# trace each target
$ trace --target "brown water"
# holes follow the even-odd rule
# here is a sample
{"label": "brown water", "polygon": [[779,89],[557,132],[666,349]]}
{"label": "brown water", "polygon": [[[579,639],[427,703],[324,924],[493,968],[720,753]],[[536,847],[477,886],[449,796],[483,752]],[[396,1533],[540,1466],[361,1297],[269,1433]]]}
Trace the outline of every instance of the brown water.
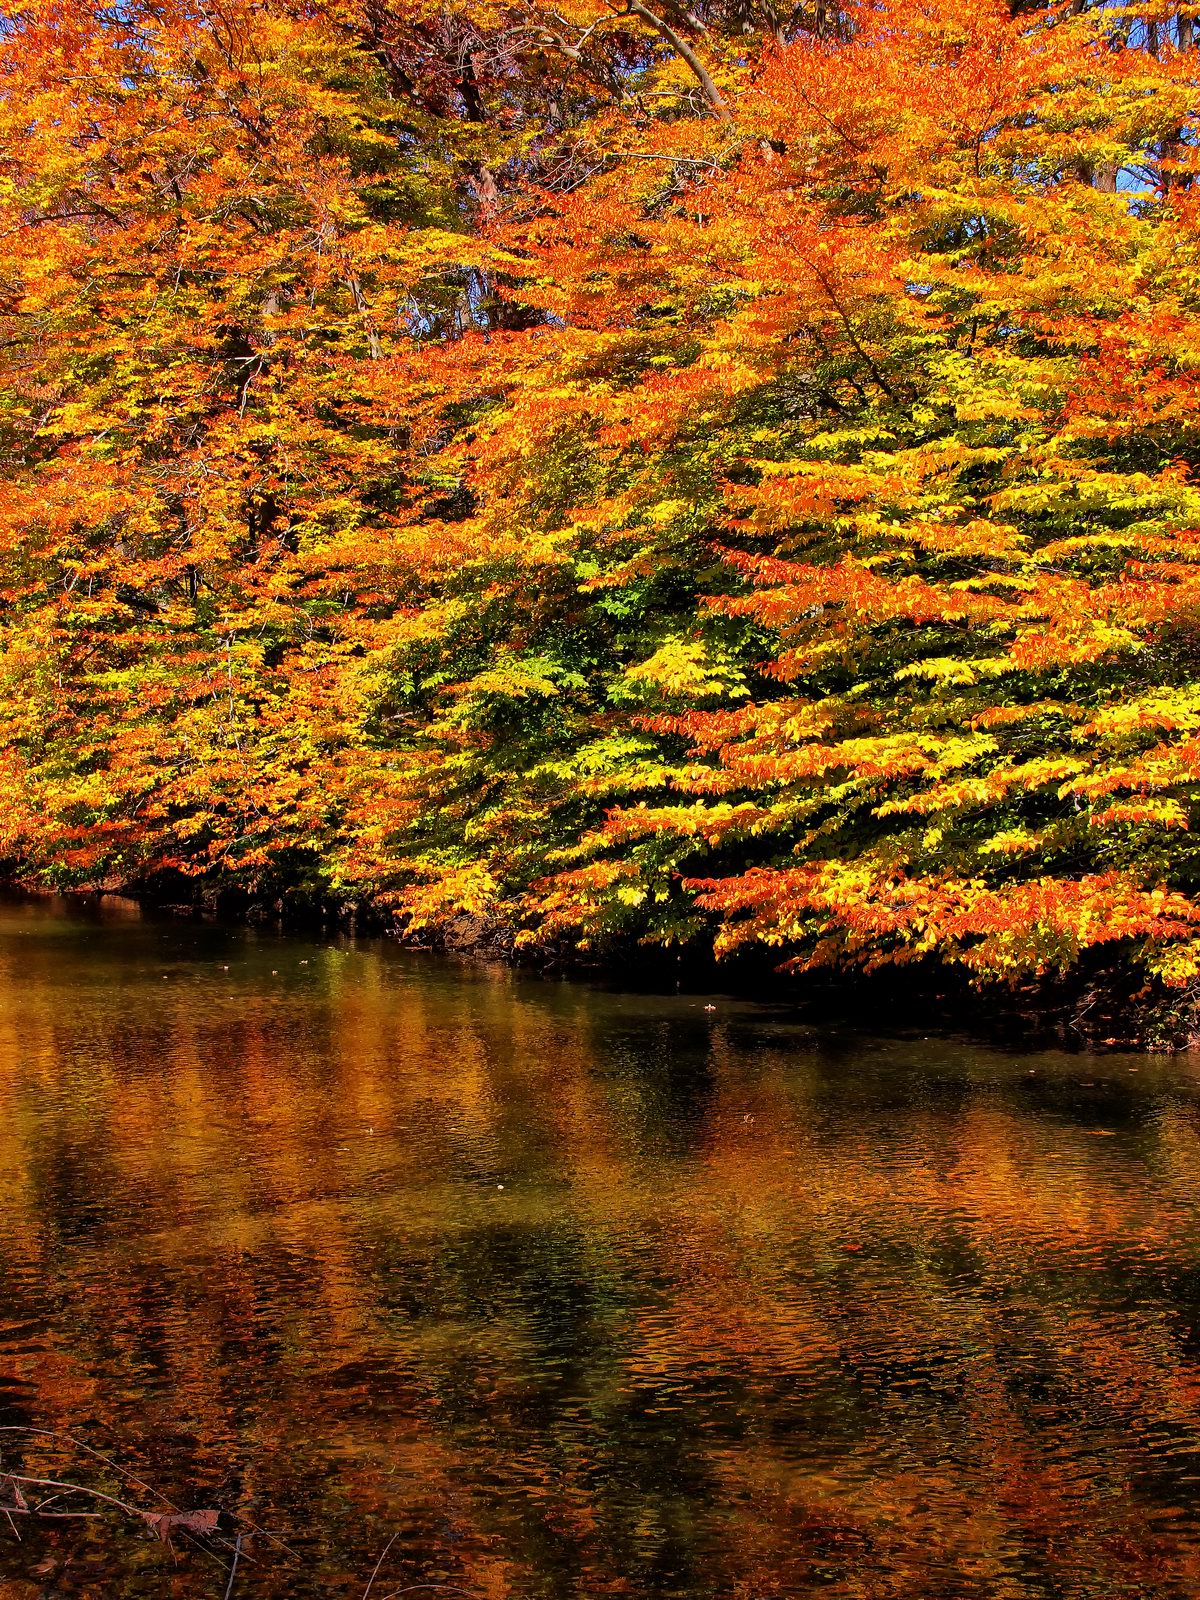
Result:
{"label": "brown water", "polygon": [[949,1040],[896,1040],[810,1030],[785,1013],[719,998],[632,996],[398,954],[111,913],[92,921],[30,904],[0,910],[0,1422],[68,1432],[117,1462],[121,1474],[58,1437],[0,1434],[4,1465],[112,1492],[142,1506],[217,1507],[227,1514],[215,1541],[154,1543],[124,1514],[0,1529],[0,1595],[223,1596],[233,1542],[254,1524],[290,1548],[251,1536],[234,1577],[233,1596],[361,1597],[388,1541],[370,1596],[459,1594],[491,1600],[609,1596],[959,1600],[1200,1596],[1200,1098],[1193,1060],[996,1053]]}

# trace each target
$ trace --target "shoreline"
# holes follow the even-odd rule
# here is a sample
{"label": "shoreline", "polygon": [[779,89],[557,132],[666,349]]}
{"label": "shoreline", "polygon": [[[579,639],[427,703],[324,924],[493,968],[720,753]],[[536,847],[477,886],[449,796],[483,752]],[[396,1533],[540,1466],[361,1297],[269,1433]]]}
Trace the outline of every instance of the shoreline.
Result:
{"label": "shoreline", "polygon": [[585,950],[564,943],[516,948],[513,928],[499,920],[463,913],[438,927],[408,933],[369,903],[335,903],[298,892],[282,892],[269,900],[240,891],[199,891],[186,898],[135,885],[60,889],[13,879],[0,881],[0,898],[61,902],[75,913],[124,911],[152,920],[198,920],[235,927],[268,928],[283,936],[368,939],[405,951],[476,965],[498,964],[533,975],[645,992],[717,995],[790,1008],[814,1024],[849,1025],[900,1036],[953,1034],[998,1047],[1030,1052],[1052,1047],[1083,1054],[1123,1052],[1176,1055],[1200,1050],[1200,1028],[1192,995],[1168,991],[1129,993],[1134,977],[1120,962],[1012,983],[973,984],[964,972],[930,960],[872,970],[821,968],[789,974],[764,950],[719,960],[702,944],[670,949],[621,940]]}

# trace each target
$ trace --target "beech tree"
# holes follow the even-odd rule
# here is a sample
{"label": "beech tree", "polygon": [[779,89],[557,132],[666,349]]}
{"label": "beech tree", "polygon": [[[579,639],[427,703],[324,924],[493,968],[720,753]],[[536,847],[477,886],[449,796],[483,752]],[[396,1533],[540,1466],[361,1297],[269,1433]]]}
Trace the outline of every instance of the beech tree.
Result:
{"label": "beech tree", "polygon": [[791,964],[941,959],[989,979],[1068,968],[1098,946],[1161,985],[1192,985],[1200,958],[1192,821],[1199,767],[1195,57],[1190,17],[1147,9],[1009,8],[989,0],[891,0],[838,12],[740,4],[426,7],[396,3],[90,6],[34,0],[12,11],[3,42],[3,489],[0,493],[0,847],[14,875],[70,884],[174,879],[367,899],[415,929],[471,912],[505,921],[524,942],[625,938],[765,945]]}

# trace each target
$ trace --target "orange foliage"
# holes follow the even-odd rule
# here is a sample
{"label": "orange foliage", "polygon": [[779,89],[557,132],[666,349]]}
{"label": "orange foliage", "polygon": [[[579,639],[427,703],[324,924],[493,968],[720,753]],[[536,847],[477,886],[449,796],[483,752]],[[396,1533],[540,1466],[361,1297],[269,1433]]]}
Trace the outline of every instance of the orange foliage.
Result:
{"label": "orange foliage", "polygon": [[231,1],[210,12],[149,0],[110,14],[72,1],[23,0],[2,37],[4,489],[0,493],[0,765],[12,800],[0,822],[0,849],[14,875],[149,884],[180,874],[211,885],[371,899],[424,926],[470,910],[542,937],[754,940],[799,961],[941,955],[986,976],[1065,965],[1106,943],[1179,984],[1196,977],[1191,816],[1198,781],[1200,546],[1195,53],[1189,19],[964,0],[902,0],[786,23],[767,5],[757,39],[716,1],[681,20],[586,0],[563,12]]}

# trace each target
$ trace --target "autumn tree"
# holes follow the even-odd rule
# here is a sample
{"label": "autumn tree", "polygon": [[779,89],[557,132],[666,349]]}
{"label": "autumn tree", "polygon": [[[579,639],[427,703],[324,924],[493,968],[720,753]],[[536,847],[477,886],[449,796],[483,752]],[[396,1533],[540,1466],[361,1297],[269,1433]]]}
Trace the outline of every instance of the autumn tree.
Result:
{"label": "autumn tree", "polygon": [[641,938],[763,945],[794,964],[941,958],[987,978],[1068,967],[1101,946],[1170,985],[1195,978],[1197,919],[1191,836],[1200,717],[1195,661],[1195,49],[1187,15],[905,0],[833,13],[718,0],[706,7],[373,4],[89,7],[36,0],[13,13],[3,45],[5,489],[0,504],[0,758],[11,797],[0,834],[13,873],[67,882],[193,880],[369,899],[414,929],[472,910],[517,928],[521,941]]}

